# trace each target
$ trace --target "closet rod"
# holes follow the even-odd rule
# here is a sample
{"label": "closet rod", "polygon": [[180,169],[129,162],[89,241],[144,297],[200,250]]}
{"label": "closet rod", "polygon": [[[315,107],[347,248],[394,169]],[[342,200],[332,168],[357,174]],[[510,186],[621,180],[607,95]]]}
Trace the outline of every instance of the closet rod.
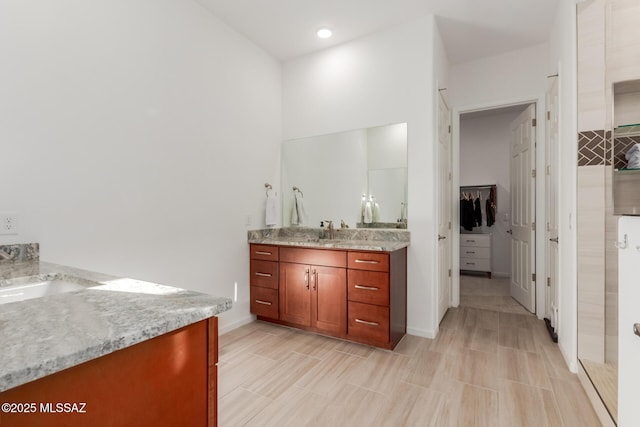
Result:
{"label": "closet rod", "polygon": [[460,186],[460,189],[489,189],[496,188],[496,185],[481,185],[477,186]]}

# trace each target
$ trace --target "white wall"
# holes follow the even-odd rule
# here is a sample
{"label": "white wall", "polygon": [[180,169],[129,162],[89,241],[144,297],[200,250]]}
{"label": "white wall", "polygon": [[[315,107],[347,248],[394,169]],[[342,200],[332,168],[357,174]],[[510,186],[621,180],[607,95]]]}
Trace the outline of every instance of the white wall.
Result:
{"label": "white wall", "polygon": [[220,319],[222,329],[249,318],[249,267],[245,220],[250,214],[255,228],[264,224],[264,181],[279,185],[279,150],[281,139],[281,64],[191,0],[109,0],[52,2],[41,0],[1,2],[0,9],[0,133],[2,178],[0,209],[19,211],[21,235],[2,238],[1,242],[40,242],[43,260],[169,284],[223,296],[233,296],[234,282],[239,283],[238,303]]}
{"label": "white wall", "polygon": [[510,229],[511,208],[510,199],[510,160],[511,122],[517,118],[519,114],[511,112],[472,118],[462,118],[460,122],[460,185],[490,185],[495,184],[497,188],[497,205],[496,222],[492,227],[482,226],[478,231],[492,233],[492,271],[498,275],[510,275],[511,265],[511,235],[506,232]]}
{"label": "white wall", "polygon": [[283,65],[283,96],[284,136],[288,139],[402,122],[407,122],[408,140],[408,207],[409,228],[411,232],[411,245],[408,252],[408,332],[415,335],[434,336],[437,326],[435,319],[435,247],[436,224],[434,200],[436,196],[435,176],[434,101],[435,83],[433,55],[434,16],[425,16],[410,23],[399,26],[317,53],[292,60]]}
{"label": "white wall", "polygon": [[549,40],[550,54],[547,63],[548,75],[559,73],[559,105],[560,118],[559,153],[560,175],[559,202],[559,294],[558,344],[572,372],[577,372],[577,307],[576,234],[575,219],[576,215],[577,161],[577,84],[576,51],[576,6],[574,0],[562,0],[559,5],[557,14]]}

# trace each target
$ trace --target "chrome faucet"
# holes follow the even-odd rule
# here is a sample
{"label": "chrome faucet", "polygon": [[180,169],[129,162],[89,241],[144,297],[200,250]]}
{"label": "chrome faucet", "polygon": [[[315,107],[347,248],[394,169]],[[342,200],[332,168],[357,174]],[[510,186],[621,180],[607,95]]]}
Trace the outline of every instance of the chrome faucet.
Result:
{"label": "chrome faucet", "polygon": [[328,223],[328,227],[327,230],[329,234],[329,239],[334,239],[334,235],[335,229],[334,230],[333,222],[330,220],[325,220],[326,223]]}
{"label": "chrome faucet", "polygon": [[341,219],[341,229],[345,229],[349,228],[348,224],[345,223],[344,220]]}

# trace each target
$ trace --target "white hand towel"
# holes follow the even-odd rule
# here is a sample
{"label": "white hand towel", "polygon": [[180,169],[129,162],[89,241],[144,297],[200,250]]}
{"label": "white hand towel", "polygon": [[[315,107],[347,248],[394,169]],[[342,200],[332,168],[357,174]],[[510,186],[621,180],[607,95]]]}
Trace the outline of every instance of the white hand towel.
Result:
{"label": "white hand towel", "polygon": [[266,202],[265,222],[267,226],[276,225],[277,223],[277,214],[278,204],[277,202],[278,198],[274,196],[268,196]]}
{"label": "white hand towel", "polygon": [[300,225],[304,225],[306,222],[306,212],[304,207],[303,198],[302,196],[297,193],[295,196],[295,208],[297,213],[298,223]]}
{"label": "white hand towel", "polygon": [[292,203],[291,220],[291,225],[299,225],[298,209],[297,204],[297,199],[294,195],[293,205]]}
{"label": "white hand towel", "polygon": [[635,143],[626,153],[625,158],[630,161],[630,157],[634,155],[635,154],[640,152],[640,143]]}
{"label": "white hand towel", "polygon": [[368,224],[372,223],[373,219],[371,202],[367,201],[365,205],[364,219],[364,223]]}

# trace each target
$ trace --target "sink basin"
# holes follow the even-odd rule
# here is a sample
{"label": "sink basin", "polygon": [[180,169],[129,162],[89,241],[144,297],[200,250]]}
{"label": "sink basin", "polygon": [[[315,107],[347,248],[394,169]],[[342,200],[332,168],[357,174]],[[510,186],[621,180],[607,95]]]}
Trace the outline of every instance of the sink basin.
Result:
{"label": "sink basin", "polygon": [[0,304],[32,299],[52,295],[86,289],[88,286],[80,284],[64,279],[53,279],[32,283],[24,284],[0,287]]}

